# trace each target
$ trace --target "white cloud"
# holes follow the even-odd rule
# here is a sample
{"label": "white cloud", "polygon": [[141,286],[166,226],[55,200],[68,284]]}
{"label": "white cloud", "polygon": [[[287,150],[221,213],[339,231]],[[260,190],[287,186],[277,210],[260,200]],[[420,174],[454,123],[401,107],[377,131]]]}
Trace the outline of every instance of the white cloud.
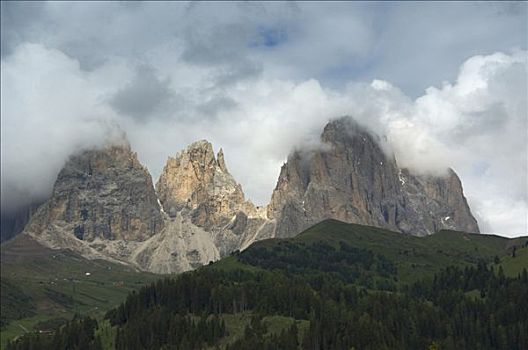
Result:
{"label": "white cloud", "polygon": [[452,158],[449,163],[457,170],[462,178],[470,204],[488,224],[483,227],[484,231],[505,234],[520,234],[528,232],[527,221],[528,182],[527,177],[528,147],[527,132],[528,128],[527,71],[527,51],[519,51],[511,54],[497,53],[486,56],[474,56],[462,64],[456,84],[445,84],[441,89],[429,88],[426,94],[416,100],[416,112],[413,119],[429,132],[433,138],[442,142],[446,151]]}
{"label": "white cloud", "polygon": [[[457,81],[439,88],[429,88],[426,94],[414,101],[388,82],[377,80],[370,84],[352,83],[343,91],[326,90],[315,79],[297,83],[289,81],[264,79],[239,84],[236,89],[224,90],[236,108],[218,112],[217,118],[200,122],[177,121],[171,134],[183,129],[189,135],[208,138],[218,147],[224,147],[229,167],[249,195],[259,203],[266,203],[277,178],[279,167],[290,150],[297,146],[308,147],[313,146],[328,119],[349,114],[379,133],[386,135],[401,165],[420,171],[440,173],[448,166],[454,167],[460,174],[471,204],[489,224],[484,226],[485,231],[506,234],[510,232],[526,232],[526,213],[519,202],[526,203],[526,107],[526,52],[517,52],[510,55],[500,53],[468,59],[462,66]],[[159,148],[179,149],[192,140],[187,137],[164,137],[167,143],[159,144]],[[513,216],[502,215],[508,203],[523,215]],[[502,204],[493,210],[493,206],[481,204],[488,200],[492,204],[496,198]],[[143,135],[144,130],[137,139],[150,139]]]}
{"label": "white cloud", "polygon": [[13,55],[2,61],[1,89],[2,141],[2,207],[15,206],[33,199],[49,195],[56,176],[68,155],[79,149],[101,144],[112,128],[107,126],[112,121],[110,109],[97,103],[97,99],[87,74],[81,72],[77,63],[56,49],[48,49],[36,44],[27,44],[19,47]]}
{"label": "white cloud", "polygon": [[[527,36],[516,31],[523,16],[497,11],[488,6],[456,5],[457,11],[447,6],[417,5],[419,10],[435,20],[429,25],[419,22],[403,27],[406,6],[396,8],[385,4],[334,4],[323,11],[315,4],[235,4],[221,5],[149,3],[132,6],[91,4],[73,6],[63,3],[47,3],[39,8],[28,32],[24,23],[3,20],[13,9],[2,12],[3,23],[11,23],[7,54],[2,54],[2,207],[49,194],[55,177],[67,156],[77,149],[101,144],[117,123],[126,131],[133,146],[156,179],[167,158],[197,139],[208,138],[216,148],[223,147],[229,169],[242,184],[246,193],[259,204],[267,203],[282,164],[293,147],[318,147],[318,136],[329,119],[348,114],[377,132],[386,135],[401,164],[423,171],[439,172],[452,165],[461,177],[472,208],[478,214],[484,231],[505,234],[526,234],[527,172],[526,50],[509,50]],[[451,81],[428,89],[419,98],[398,86],[426,86],[440,76]],[[504,47],[505,53],[470,56],[470,51],[490,52],[490,47]],[[475,26],[487,19],[494,33],[490,41],[486,26]],[[468,13],[472,13],[468,35],[462,30]],[[205,26],[193,31],[194,19],[201,18]],[[453,30],[444,26],[446,18],[453,17]],[[472,50],[450,50],[451,45]],[[338,78],[342,84],[326,84]],[[462,66],[456,75],[454,64]],[[330,14],[339,20],[328,21]]]}

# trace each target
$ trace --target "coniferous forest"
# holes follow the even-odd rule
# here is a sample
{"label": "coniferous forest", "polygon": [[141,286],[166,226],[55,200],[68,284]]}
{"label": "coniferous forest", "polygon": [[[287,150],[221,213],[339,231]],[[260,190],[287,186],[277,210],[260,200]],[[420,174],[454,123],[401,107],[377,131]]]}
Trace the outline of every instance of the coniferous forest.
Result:
{"label": "coniferous forest", "polygon": [[[115,343],[117,349],[201,349],[214,346],[227,332],[221,315],[251,311],[254,315],[241,338],[225,348],[232,349],[426,349],[430,348],[451,349],[526,349],[528,345],[528,274],[525,269],[518,278],[506,278],[501,270],[495,271],[484,264],[463,269],[450,267],[435,275],[432,280],[421,280],[397,292],[373,291],[345,283],[331,276],[319,275],[303,277],[274,272],[260,272],[203,270],[171,279],[162,280],[130,295],[124,303],[107,314],[107,318],[117,329]],[[9,344],[8,349],[102,349],[101,340],[94,336],[98,323],[90,317],[71,321],[52,336],[42,335],[29,335]],[[295,322],[280,334],[265,337],[266,331],[261,319],[266,314],[284,315],[297,320],[309,320],[309,328],[301,334]]]}

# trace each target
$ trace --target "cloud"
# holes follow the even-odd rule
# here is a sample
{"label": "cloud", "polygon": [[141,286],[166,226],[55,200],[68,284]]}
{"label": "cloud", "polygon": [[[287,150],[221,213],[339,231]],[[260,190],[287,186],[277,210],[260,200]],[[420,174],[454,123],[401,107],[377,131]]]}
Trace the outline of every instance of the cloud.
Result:
{"label": "cloud", "polygon": [[527,90],[527,53],[523,51],[509,55],[498,53],[486,56],[476,56],[469,59],[462,65],[456,84],[446,84],[440,89],[430,88],[425,95],[416,100],[416,111],[414,119],[422,123],[423,127],[431,131],[432,136],[442,141],[448,146],[452,154],[460,154],[463,159],[458,165],[462,171],[469,173],[479,162],[485,161],[489,164],[485,173],[494,177],[505,175],[504,180],[509,179],[499,191],[508,192],[511,197],[516,194],[526,200],[527,138],[526,132],[528,111]]}
{"label": "cloud", "polygon": [[[197,138],[206,138],[223,147],[231,170],[249,195],[259,203],[266,203],[277,178],[279,168],[289,151],[296,147],[317,147],[318,137],[323,127],[329,119],[343,115],[351,115],[375,132],[387,136],[391,149],[395,153],[400,164],[415,171],[440,174],[449,166],[455,168],[461,177],[472,207],[483,223],[483,230],[502,234],[526,232],[526,161],[528,144],[526,138],[526,51],[509,54],[498,53],[486,56],[476,56],[469,59],[461,66],[457,80],[437,88],[431,86],[423,96],[413,99],[388,82],[375,79],[371,84],[350,83],[344,91],[325,89],[316,79],[298,83],[284,80],[262,80],[240,84],[237,89],[226,91],[231,105],[227,111],[218,110],[216,119],[187,122],[178,120],[174,125],[172,142],[169,138],[160,144],[160,148],[172,143],[171,149],[179,149],[192,140],[185,137],[176,137],[177,130],[183,130]],[[504,215],[508,204],[523,216]],[[134,138],[149,140],[145,129]],[[496,208],[489,204],[496,202],[502,204]]]}
{"label": "cloud", "polygon": [[110,99],[110,104],[115,110],[124,115],[130,116],[138,120],[144,120],[153,116],[154,113],[172,110],[170,105],[173,101],[175,97],[170,88],[170,83],[168,79],[161,79],[156,76],[156,72],[150,67],[146,66],[138,66],[132,81],[122,88]]}
{"label": "cloud", "polygon": [[469,57],[501,51],[509,51],[513,48],[525,49],[528,41],[527,20],[527,4],[523,3],[519,8],[520,12],[515,14],[507,10],[509,2],[480,3],[474,2],[441,3],[424,2],[417,6],[411,3],[388,3],[385,16],[375,18],[375,27],[385,29],[376,32],[375,40],[377,44],[366,60],[377,64],[368,64],[363,74],[365,78],[375,79],[380,77],[394,83],[414,98],[422,95],[427,87],[440,85],[445,81],[452,81],[456,78],[459,65]]}
{"label": "cloud", "polygon": [[37,2],[25,3],[13,1],[14,2],[5,2],[1,3],[1,9],[0,13],[1,17],[1,30],[2,40],[0,41],[2,57],[11,54],[18,44],[23,41],[35,31],[34,18],[38,18],[42,16],[45,6],[42,2]]}
{"label": "cloud", "polygon": [[402,165],[421,171],[438,173],[450,165],[460,174],[473,211],[480,217],[485,231],[506,234],[526,233],[526,146],[526,15],[497,4],[448,4],[334,3],[322,5],[315,3],[174,3],[166,2],[126,3],[73,3],[51,2],[33,6],[2,4],[2,210],[49,195],[56,175],[69,154],[77,150],[103,144],[117,124],[125,130],[141,161],[147,165],[155,182],[167,158],[197,139],[208,138],[216,148],[223,147],[228,167],[250,198],[260,204],[267,204],[283,161],[294,147],[318,147],[320,131],[330,118],[351,115],[376,132],[385,135]]}
{"label": "cloud", "polygon": [[2,61],[1,90],[1,111],[2,119],[1,136],[2,142],[1,173],[2,209],[14,209],[29,202],[47,197],[51,193],[52,187],[58,172],[69,155],[79,150],[103,144],[114,127],[108,108],[98,102],[90,77],[86,76],[79,68],[78,62],[72,60],[61,52],[54,49],[49,49],[37,44],[27,44],[18,47],[9,57]]}

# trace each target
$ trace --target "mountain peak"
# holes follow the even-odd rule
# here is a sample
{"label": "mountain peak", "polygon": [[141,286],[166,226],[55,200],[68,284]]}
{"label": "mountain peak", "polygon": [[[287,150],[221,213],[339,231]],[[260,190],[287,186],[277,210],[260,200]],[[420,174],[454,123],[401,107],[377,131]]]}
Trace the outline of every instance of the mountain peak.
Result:
{"label": "mountain peak", "polygon": [[287,162],[282,169],[268,209],[268,216],[277,220],[276,236],[291,236],[324,219],[336,219],[346,222],[374,226],[415,235],[428,235],[445,228],[478,233],[478,226],[470,211],[463,193],[460,181],[454,172],[450,171],[448,177],[418,176],[399,168],[394,157],[389,157],[381,147],[381,139],[348,117],[334,120],[327,124],[321,136],[323,143],[329,146],[309,153],[296,152],[290,155]]}
{"label": "mountain peak", "polygon": [[172,220],[176,220],[180,216],[189,218],[191,223],[206,231],[213,239],[221,255],[228,254],[235,250],[248,245],[255,240],[259,233],[270,236],[274,226],[265,224],[270,222],[266,219],[265,211],[257,209],[250,201],[246,201],[242,188],[228,171],[225,162],[223,150],[219,150],[216,159],[213,152],[211,144],[206,141],[200,141],[194,143],[174,158],[169,158],[156,185],[157,192],[162,206]]}
{"label": "mountain peak", "polygon": [[101,149],[86,150],[70,157],[59,174],[54,186],[52,197],[40,207],[25,229],[39,238],[44,231],[50,234],[47,238],[53,242],[78,240],[91,242],[97,239],[133,241],[142,241],[162,230],[163,224],[150,175],[137,159],[136,153],[132,152],[128,144],[106,146]]}
{"label": "mountain peak", "polygon": [[217,212],[231,212],[234,207],[245,202],[244,195],[240,186],[229,173],[225,164],[224,155],[221,148],[216,158],[211,144],[204,139],[193,143],[175,157],[169,157],[156,186],[160,200],[166,212],[173,216],[179,211],[183,209],[195,210],[205,203],[223,201],[223,205],[208,209]]}
{"label": "mountain peak", "polygon": [[380,136],[372,132],[364,126],[359,123],[353,118],[348,116],[344,116],[330,121],[324,128],[320,138],[322,142],[346,148],[353,149],[355,153],[362,149],[378,153],[383,150]]}
{"label": "mountain peak", "polygon": [[204,139],[202,139],[194,142],[187,146],[186,151],[190,152],[194,150],[200,150],[206,152],[212,152],[213,148],[211,143],[208,141]]}

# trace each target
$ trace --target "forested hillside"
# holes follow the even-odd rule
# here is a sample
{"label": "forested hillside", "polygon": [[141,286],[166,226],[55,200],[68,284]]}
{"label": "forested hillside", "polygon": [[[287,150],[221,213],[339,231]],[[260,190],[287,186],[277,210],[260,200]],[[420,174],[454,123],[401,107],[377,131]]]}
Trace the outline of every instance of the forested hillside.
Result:
{"label": "forested hillside", "polygon": [[129,295],[120,306],[109,311],[101,321],[78,317],[53,334],[39,334],[27,335],[9,344],[8,349],[109,349],[352,349],[528,349],[528,273],[524,267],[519,274],[512,272],[520,266],[528,266],[525,253],[527,238],[512,240],[491,236],[471,235],[454,232],[444,232],[425,238],[417,238],[363,226],[326,221],[292,239],[264,241],[219,262],[174,278],[160,280]]}

